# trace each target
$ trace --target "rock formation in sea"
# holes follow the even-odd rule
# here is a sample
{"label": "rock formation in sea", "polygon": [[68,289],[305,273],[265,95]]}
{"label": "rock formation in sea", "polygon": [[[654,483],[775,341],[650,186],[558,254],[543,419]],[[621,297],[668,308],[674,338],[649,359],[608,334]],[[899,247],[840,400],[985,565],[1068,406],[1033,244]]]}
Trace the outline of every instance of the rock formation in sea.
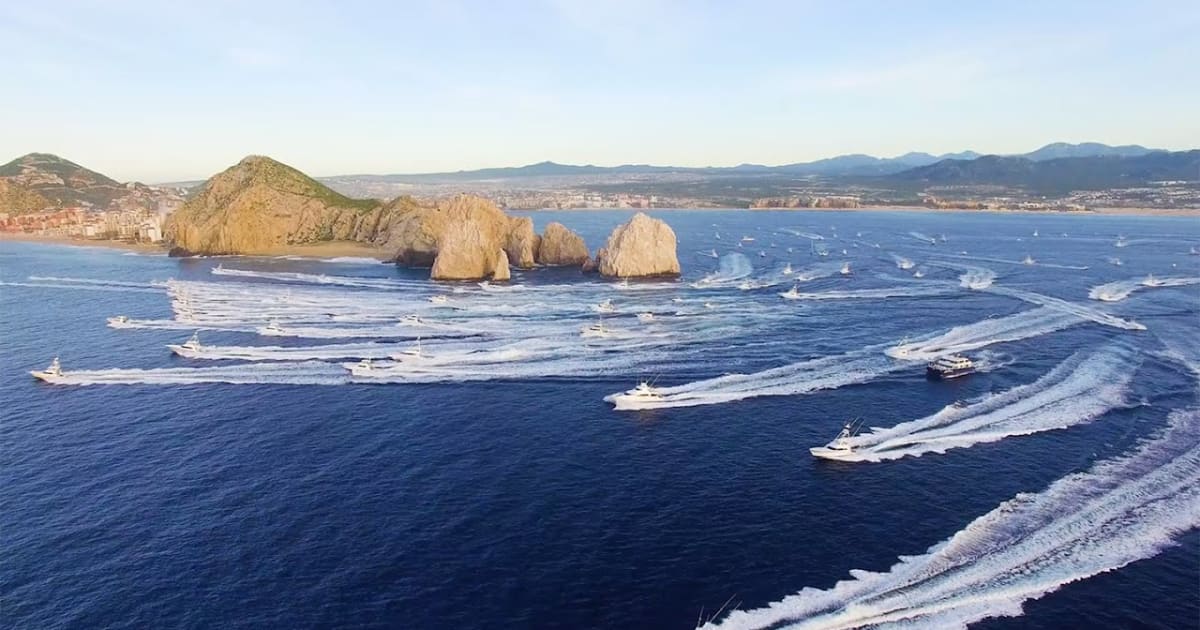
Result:
{"label": "rock formation in sea", "polygon": [[531,219],[509,217],[489,200],[470,195],[458,195],[447,200],[439,200],[430,205],[423,205],[407,208],[391,217],[381,244],[383,249],[399,263],[417,266],[430,265],[432,279],[461,280],[491,277],[498,263],[495,252],[504,250],[507,263],[524,268],[533,267],[540,239],[535,233]]}
{"label": "rock formation in sea", "polygon": [[339,194],[293,168],[264,156],[250,156],[207,181],[200,192],[169,216],[164,226],[164,237],[169,247],[177,254],[277,254],[288,246],[330,241],[372,241],[376,239],[381,217],[380,201],[372,200],[355,200]]}
{"label": "rock formation in sea", "polygon": [[559,222],[550,222],[546,227],[541,238],[541,243],[538,253],[538,263],[549,266],[572,266],[581,265],[590,259],[589,251],[583,238]]}
{"label": "rock formation in sea", "polygon": [[497,255],[492,276],[492,280],[499,281],[507,281],[511,279],[511,273],[507,254],[504,250],[500,250]]}
{"label": "rock formation in sea", "polygon": [[628,221],[614,229],[603,248],[597,253],[597,266],[602,275],[621,278],[680,275],[680,267],[676,254],[677,241],[673,230],[664,222],[639,212]]}

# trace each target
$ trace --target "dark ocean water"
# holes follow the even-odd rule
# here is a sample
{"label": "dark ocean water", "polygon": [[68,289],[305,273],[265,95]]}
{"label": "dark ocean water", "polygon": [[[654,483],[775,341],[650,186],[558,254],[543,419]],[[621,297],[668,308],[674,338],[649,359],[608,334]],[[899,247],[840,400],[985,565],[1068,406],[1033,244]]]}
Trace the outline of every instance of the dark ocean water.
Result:
{"label": "dark ocean water", "polygon": [[[0,620],[14,628],[116,627],[690,628],[728,602],[754,610],[810,587],[827,590],[855,569],[885,572],[903,556],[920,555],[1020,493],[1041,494],[1053,483],[1163,435],[1171,415],[1197,406],[1196,378],[1162,350],[1174,350],[1193,362],[1200,332],[1200,285],[1140,288],[1118,302],[1089,299],[1091,287],[1126,280],[1200,277],[1200,223],[1193,219],[896,213],[657,212],[676,229],[685,274],[678,284],[636,283],[624,288],[567,270],[517,272],[512,290],[427,283],[427,272],[357,261],[234,258],[179,260],[99,249],[0,242],[0,397],[4,479],[0,480]],[[1072,426],[889,461],[849,463],[818,462],[807,449],[827,442],[851,415],[883,428],[934,414],[948,404],[1030,384],[1081,356],[1105,353],[1109,370],[1077,376],[1088,387],[1045,413],[1058,418],[1100,398],[1091,391],[1129,377],[1094,414]],[[1028,575],[1063,587],[1025,605],[1023,616],[977,622],[977,628],[1200,628],[1200,505],[1191,501],[1191,528],[1129,566],[1076,582],[1069,567],[1031,568]],[[172,300],[209,319],[202,342],[253,354],[260,347],[303,348],[376,343],[408,348],[411,338],[337,338],[338,331],[374,331],[412,311],[439,325],[423,341],[431,354],[456,361],[412,382],[353,383],[334,360],[254,362],[179,358],[166,349],[196,328],[172,319]],[[994,286],[1059,299],[1146,325],[1147,331],[1127,330],[1088,321],[970,349],[988,369],[955,382],[927,382],[921,361],[895,365],[882,349],[1044,307],[1014,295],[959,288],[965,265],[995,272]],[[702,405],[616,412],[604,398],[643,377],[701,396]],[[628,212],[531,213],[538,228],[556,219],[581,232],[593,248]],[[619,309],[607,322],[631,337],[588,343],[576,334],[606,297]],[[783,264],[821,276],[797,286],[827,299],[784,300]],[[759,373],[825,356],[843,356],[853,379],[837,370]],[[517,360],[474,367],[475,353],[494,341],[523,348]],[[57,354],[75,385],[46,385],[27,376]],[[318,336],[268,336],[254,331],[271,320]],[[1115,553],[1102,539],[1048,556]],[[104,320],[118,314],[151,322],[141,329],[113,329]],[[828,299],[839,292],[885,289],[889,297]],[[440,291],[465,310],[438,308],[425,298]],[[712,378],[733,372],[752,375],[740,386]],[[655,312],[655,324],[640,327],[634,312]],[[851,276],[830,271],[847,260]],[[969,559],[981,571],[990,557]]]}

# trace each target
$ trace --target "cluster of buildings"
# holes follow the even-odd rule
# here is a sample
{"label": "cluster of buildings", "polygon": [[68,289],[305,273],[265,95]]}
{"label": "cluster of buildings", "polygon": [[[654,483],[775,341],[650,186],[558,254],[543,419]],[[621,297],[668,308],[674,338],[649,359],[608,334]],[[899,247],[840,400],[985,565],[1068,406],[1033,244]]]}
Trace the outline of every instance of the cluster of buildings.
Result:
{"label": "cluster of buildings", "polygon": [[159,242],[163,239],[162,226],[167,213],[141,207],[95,211],[86,207],[54,208],[43,212],[18,214],[0,213],[0,232],[62,238],[117,240],[152,243]]}

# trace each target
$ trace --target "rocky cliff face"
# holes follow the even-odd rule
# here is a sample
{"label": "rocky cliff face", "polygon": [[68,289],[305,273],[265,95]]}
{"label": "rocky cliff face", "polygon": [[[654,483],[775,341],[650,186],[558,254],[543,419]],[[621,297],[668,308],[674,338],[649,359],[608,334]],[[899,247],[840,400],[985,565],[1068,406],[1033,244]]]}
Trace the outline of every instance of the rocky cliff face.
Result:
{"label": "rocky cliff face", "polygon": [[589,251],[583,238],[560,223],[551,221],[545,228],[538,253],[538,263],[550,266],[581,265],[589,259]]}
{"label": "rocky cliff face", "polygon": [[674,232],[666,223],[639,212],[627,222],[614,229],[597,258],[597,264],[601,275],[620,278],[680,275],[680,266],[676,255],[677,241]]}
{"label": "rocky cliff face", "polygon": [[459,195],[447,200],[440,200],[428,206],[416,206],[401,210],[392,217],[382,239],[382,247],[400,263],[417,266],[430,265],[432,279],[459,280],[491,277],[498,264],[497,250],[505,252],[505,267],[509,264],[524,268],[533,267],[541,239],[534,233],[531,219],[509,217],[489,200],[469,195]]}
{"label": "rocky cliff face", "polygon": [[276,252],[287,246],[338,240],[376,241],[381,223],[386,223],[379,202],[372,200],[354,200],[336,193],[295,169],[266,157],[251,156],[210,179],[199,193],[169,217],[164,229],[166,242],[173,248],[196,254],[266,254]]}
{"label": "rocky cliff face", "polygon": [[0,178],[0,213],[11,214],[22,214],[34,212],[40,212],[56,204],[34,191],[22,186]]}

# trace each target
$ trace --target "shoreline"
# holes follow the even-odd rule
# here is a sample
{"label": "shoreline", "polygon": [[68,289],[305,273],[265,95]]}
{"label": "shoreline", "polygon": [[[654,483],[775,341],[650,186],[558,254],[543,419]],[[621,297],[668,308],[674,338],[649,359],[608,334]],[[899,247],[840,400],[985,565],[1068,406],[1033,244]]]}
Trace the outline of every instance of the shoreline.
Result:
{"label": "shoreline", "polygon": [[875,206],[852,208],[779,208],[715,207],[623,208],[606,207],[588,208],[544,208],[530,209],[504,208],[506,212],[521,213],[622,211],[635,212],[686,211],[709,212],[713,211],[780,212],[921,212],[937,214],[1011,214],[1034,215],[1099,216],[1155,216],[1200,217],[1200,208],[1153,208],[1131,207],[1108,207],[1096,208],[1084,211],[1059,210],[989,209],[933,208],[921,206]]}
{"label": "shoreline", "polygon": [[[232,254],[228,256],[261,257],[275,257],[288,256],[307,257],[317,259],[353,258],[373,259],[382,263],[390,260],[379,248],[355,242],[338,241],[308,245],[286,246],[252,254]],[[94,247],[143,253],[167,255],[168,250],[163,244],[143,243],[135,243],[126,241],[81,239],[66,237],[8,233],[0,232],[0,242],[24,242],[81,247]],[[195,256],[199,258],[210,256]]]}

